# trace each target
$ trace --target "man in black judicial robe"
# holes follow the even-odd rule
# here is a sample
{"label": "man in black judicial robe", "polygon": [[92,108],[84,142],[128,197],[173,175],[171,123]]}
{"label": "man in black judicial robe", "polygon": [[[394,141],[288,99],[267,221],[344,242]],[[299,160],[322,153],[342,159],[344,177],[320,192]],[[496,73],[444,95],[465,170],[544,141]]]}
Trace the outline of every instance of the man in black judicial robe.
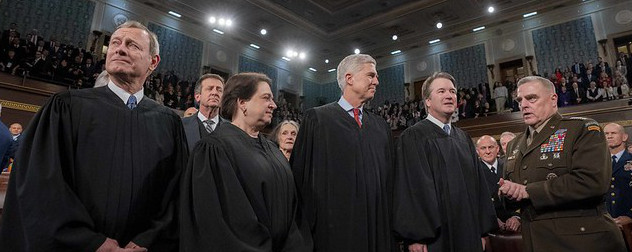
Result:
{"label": "man in black judicial robe", "polygon": [[363,105],[374,96],[378,83],[375,59],[368,55],[359,54],[349,56],[342,60],[338,67],[338,81],[343,93],[339,101],[306,111],[291,157],[292,168],[301,200],[303,213],[311,230],[313,235],[314,251],[371,251],[376,252],[391,251],[391,233],[389,221],[389,175],[393,166],[391,136],[390,130],[385,121],[376,115],[363,110]]}
{"label": "man in black judicial robe", "polygon": [[429,251],[481,252],[482,248],[482,237],[497,226],[494,209],[486,184],[485,176],[479,162],[476,151],[469,135],[460,129],[451,125],[450,118],[456,107],[456,90],[453,77],[446,73],[435,73],[427,79],[422,88],[422,93],[426,107],[429,113],[427,118],[404,131],[400,137],[397,147],[397,166],[395,173],[393,200],[393,229],[397,236],[403,243],[405,250],[414,252]]}
{"label": "man in black judicial robe", "polygon": [[129,21],[119,27],[112,36],[107,57],[106,68],[111,80],[107,86],[93,89],[72,90],[53,95],[34,117],[22,140],[22,146],[17,155],[14,171],[11,175],[0,229],[0,247],[4,251],[113,251],[125,247],[129,251],[170,251],[177,246],[174,224],[176,191],[182,167],[186,165],[187,151],[184,133],[180,119],[174,112],[144,96],[142,86],[146,78],[156,67],[159,61],[157,38],[145,27],[136,21]]}

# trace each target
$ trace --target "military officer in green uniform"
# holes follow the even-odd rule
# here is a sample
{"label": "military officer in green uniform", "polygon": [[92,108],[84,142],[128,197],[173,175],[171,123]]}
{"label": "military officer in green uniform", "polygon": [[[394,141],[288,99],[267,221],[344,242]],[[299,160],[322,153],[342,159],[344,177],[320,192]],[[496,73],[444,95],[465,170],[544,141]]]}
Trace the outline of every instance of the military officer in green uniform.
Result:
{"label": "military officer in green uniform", "polygon": [[522,223],[522,232],[524,243],[524,251],[625,251],[626,249],[621,232],[605,209],[603,200],[609,185],[611,173],[611,160],[604,135],[599,125],[594,120],[583,118],[564,118],[558,113],[557,98],[553,84],[547,79],[529,75],[518,82],[517,98],[527,130],[509,143],[503,179],[499,180],[499,194],[508,198],[513,205],[520,208]]}

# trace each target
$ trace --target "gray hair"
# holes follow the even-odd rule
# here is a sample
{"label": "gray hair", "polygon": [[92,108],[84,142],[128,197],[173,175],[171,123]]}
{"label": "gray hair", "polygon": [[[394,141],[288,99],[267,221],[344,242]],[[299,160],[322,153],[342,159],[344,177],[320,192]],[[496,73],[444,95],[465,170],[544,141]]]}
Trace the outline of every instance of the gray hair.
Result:
{"label": "gray hair", "polygon": [[95,81],[94,88],[105,86],[109,83],[109,75],[107,71],[105,70],[103,71],[102,71],[96,79]]}
{"label": "gray hair", "polygon": [[198,79],[195,85],[194,92],[194,94],[200,94],[201,92],[202,86],[201,84],[204,80],[209,79],[214,79],[219,80],[224,86],[225,82],[224,79],[220,76],[216,74],[204,74]]}
{"label": "gray hair", "polygon": [[517,84],[517,88],[523,84],[531,82],[538,82],[544,88],[548,89],[554,94],[556,93],[554,84],[549,80],[545,78],[537,76],[526,76],[519,80]]}
{"label": "gray hair", "polygon": [[149,37],[150,37],[149,50],[152,57],[156,55],[159,55],[159,43],[156,34],[148,29],[146,26],[139,22],[138,21],[130,20],[122,24],[117,27],[117,30],[123,28],[134,28],[143,30],[148,33]]}
{"label": "gray hair", "polygon": [[339,87],[343,92],[347,84],[345,79],[346,73],[354,73],[358,72],[362,70],[364,64],[369,63],[376,65],[376,60],[369,55],[365,54],[354,54],[346,57],[340,62],[337,68],[337,79]]}
{"label": "gray hair", "polygon": [[517,137],[516,136],[514,133],[507,131],[505,132],[503,132],[500,136],[501,140],[504,137],[509,136],[513,138]]}
{"label": "gray hair", "polygon": [[272,132],[270,136],[271,140],[277,144],[277,145],[281,144],[279,142],[279,135],[281,132],[282,125],[283,126],[287,124],[294,126],[296,129],[298,134],[298,132],[300,127],[298,123],[296,121],[290,120],[284,120],[275,127]]}

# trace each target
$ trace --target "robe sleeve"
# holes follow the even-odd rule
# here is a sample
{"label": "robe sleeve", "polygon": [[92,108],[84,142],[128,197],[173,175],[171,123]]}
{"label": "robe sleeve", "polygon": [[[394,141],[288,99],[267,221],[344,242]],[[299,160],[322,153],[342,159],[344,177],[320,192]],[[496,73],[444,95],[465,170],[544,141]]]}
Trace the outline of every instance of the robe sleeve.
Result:
{"label": "robe sleeve", "polygon": [[433,172],[425,150],[420,146],[425,143],[418,142],[413,132],[409,131],[402,134],[397,145],[397,163],[394,178],[393,209],[393,229],[397,237],[403,240],[405,244],[418,243],[427,244],[431,243],[437,238],[441,224],[441,215],[439,211],[439,206]]}
{"label": "robe sleeve", "polygon": [[179,117],[174,115],[171,125],[173,132],[174,143],[176,144],[170,157],[171,161],[169,163],[173,164],[172,169],[176,170],[175,175],[166,183],[167,188],[164,194],[164,197],[160,205],[160,210],[157,215],[152,218],[152,224],[150,229],[139,234],[132,239],[134,243],[142,247],[151,248],[152,246],[165,249],[170,244],[177,244],[178,236],[178,224],[177,220],[178,202],[178,195],[180,188],[181,175],[187,164],[188,156],[188,146],[186,140],[185,132]]}
{"label": "robe sleeve", "polygon": [[74,162],[74,150],[69,103],[70,99],[69,93],[61,93],[53,96],[41,109],[33,119],[28,129],[23,136],[22,148],[16,159],[15,168],[11,175],[9,190],[7,194],[7,199],[2,234],[3,244],[15,244],[17,248],[26,248],[30,251],[94,251],[105,241],[106,237],[94,231],[94,224],[87,210],[72,189]]}
{"label": "robe sleeve", "polygon": [[312,236],[307,231],[312,232],[316,221],[317,207],[317,196],[312,186],[315,183],[314,178],[314,168],[318,166],[317,161],[321,160],[322,152],[327,146],[318,146],[317,137],[318,139],[318,117],[314,109],[309,109],[305,114],[303,122],[300,127],[299,133],[293,149],[290,162],[299,197],[299,209],[298,213],[306,223],[299,222],[299,227],[303,232],[305,237]]}
{"label": "robe sleeve", "polygon": [[272,242],[267,228],[260,223],[233,168],[235,157],[226,152],[226,148],[204,141],[197,144],[192,153],[182,177],[180,197],[181,201],[180,213],[180,251],[238,251],[263,252],[272,250]]}

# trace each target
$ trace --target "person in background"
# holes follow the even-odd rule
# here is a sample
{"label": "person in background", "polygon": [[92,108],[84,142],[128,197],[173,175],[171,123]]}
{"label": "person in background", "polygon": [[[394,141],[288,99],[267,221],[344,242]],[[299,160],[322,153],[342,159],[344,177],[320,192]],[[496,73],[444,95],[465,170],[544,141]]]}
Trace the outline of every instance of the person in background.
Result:
{"label": "person in background", "polygon": [[194,91],[196,102],[199,103],[199,111],[193,116],[182,119],[187,139],[189,150],[192,151],[196,143],[202,138],[212,133],[224,121],[219,114],[224,88],[224,80],[221,76],[214,74],[203,74],[197,81],[195,85]]}
{"label": "person in background", "polygon": [[[11,134],[5,124],[0,121],[0,168],[4,168],[7,164],[8,162],[8,158],[7,153],[11,147],[12,143],[13,143]],[[0,103],[0,120],[1,118],[2,106]]]}
{"label": "person in background", "polygon": [[507,153],[507,147],[508,143],[516,137],[516,136],[514,133],[506,131],[506,132],[501,133],[500,140],[500,145],[502,149],[502,153],[506,155]]}
{"label": "person in background", "polygon": [[612,178],[610,183],[610,187],[606,195],[605,203],[608,211],[619,227],[627,224],[632,223],[632,187],[629,186],[632,184],[632,154],[626,150],[625,143],[628,139],[628,135],[620,124],[610,123],[604,127],[604,131],[612,160]]}
{"label": "person in background", "polygon": [[183,179],[180,196],[180,251],[267,251],[312,252],[311,239],[307,228],[303,234],[298,228],[297,223],[299,202],[293,176],[288,162],[276,145],[262,135],[261,131],[271,122],[273,112],[277,107],[274,101],[271,86],[272,81],[265,74],[253,73],[238,73],[227,80],[221,106],[221,116],[231,120],[217,128],[208,136],[201,139],[192,151]]}
{"label": "person in background", "polygon": [[298,123],[294,121],[290,120],[285,120],[278,124],[272,132],[271,137],[272,135],[272,141],[276,143],[281,151],[288,160],[289,162],[296,137],[298,133],[299,127]]}

